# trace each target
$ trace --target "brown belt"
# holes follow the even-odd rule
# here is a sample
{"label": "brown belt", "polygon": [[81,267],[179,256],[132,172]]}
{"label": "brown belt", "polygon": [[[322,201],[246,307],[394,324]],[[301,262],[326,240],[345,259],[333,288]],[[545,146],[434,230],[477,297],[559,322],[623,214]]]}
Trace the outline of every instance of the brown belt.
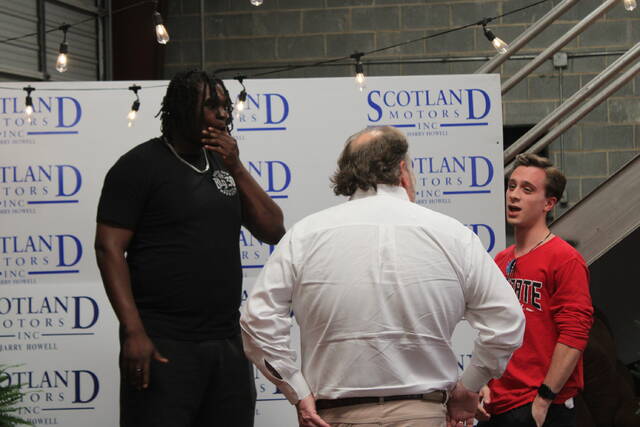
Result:
{"label": "brown belt", "polygon": [[391,401],[408,400],[422,400],[439,403],[446,403],[447,397],[447,393],[444,391],[433,391],[433,392],[422,394],[400,395],[377,397],[353,397],[334,399],[319,399],[315,402],[317,409],[328,409],[338,407],[371,403],[376,403],[380,404]]}

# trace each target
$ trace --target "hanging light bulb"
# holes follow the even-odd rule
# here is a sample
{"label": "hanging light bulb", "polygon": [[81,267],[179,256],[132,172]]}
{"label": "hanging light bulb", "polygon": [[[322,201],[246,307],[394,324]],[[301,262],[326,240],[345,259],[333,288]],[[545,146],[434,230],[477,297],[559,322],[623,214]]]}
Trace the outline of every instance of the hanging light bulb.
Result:
{"label": "hanging light bulb", "polygon": [[635,0],[624,0],[624,6],[627,11],[633,11],[637,6],[637,1]]}
{"label": "hanging light bulb", "polygon": [[66,42],[62,42],[60,46],[59,54],[56,63],[56,70],[61,73],[67,71],[68,57],[67,59],[68,49],[68,45]]}
{"label": "hanging light bulb", "polygon": [[127,116],[128,123],[128,127],[131,128],[133,124],[136,119],[140,106],[140,101],[138,95],[138,91],[142,87],[134,85],[130,87],[129,86],[129,90],[133,91],[136,97]]}
{"label": "hanging light bulb", "polygon": [[27,93],[27,95],[25,101],[25,108],[24,110],[28,123],[32,123],[32,116],[34,111],[33,106],[33,101],[31,96],[31,92],[32,92],[36,89],[28,85],[28,87],[23,88]]}
{"label": "hanging light bulb", "polygon": [[496,37],[494,33],[489,29],[485,26],[488,21],[482,24],[485,37],[489,40],[497,51],[501,54],[505,54],[508,48],[508,44],[498,37]]}
{"label": "hanging light bulb", "polygon": [[170,39],[169,34],[165,26],[164,26],[162,17],[160,13],[156,10],[153,14],[153,20],[154,22],[157,41],[160,44],[167,44]]}
{"label": "hanging light bulb", "polygon": [[263,4],[263,0],[250,0],[250,2],[252,5],[257,7],[262,5]]}
{"label": "hanging light bulb", "polygon": [[245,89],[243,89],[238,96],[238,99],[236,103],[236,109],[241,112],[245,109],[246,104],[246,100],[247,94]]}
{"label": "hanging light bulb", "polygon": [[361,57],[365,54],[361,53],[356,53],[350,56],[356,60],[355,69],[356,74],[355,76],[355,80],[357,88],[362,92],[366,86],[364,71],[362,62],[361,61]]}
{"label": "hanging light bulb", "polygon": [[500,54],[506,54],[509,47],[510,46],[506,43],[501,38],[496,36],[491,30],[487,28],[487,23],[491,22],[491,18],[486,18],[480,22],[482,25],[482,31],[484,32],[484,36],[487,38]]}
{"label": "hanging light bulb", "polygon": [[61,73],[67,71],[68,65],[68,44],[66,40],[67,36],[67,32],[70,26],[67,23],[59,28],[63,31],[63,40],[59,48],[59,54],[57,58],[56,65],[56,70]]}
{"label": "hanging light bulb", "polygon": [[237,98],[237,100],[234,106],[235,112],[235,119],[239,119],[242,111],[244,111],[246,107],[247,93],[245,85],[243,83],[245,76],[236,76],[235,79],[239,82],[242,87],[242,89]]}
{"label": "hanging light bulb", "polygon": [[128,127],[131,128],[137,116],[137,110],[138,112],[140,106],[140,102],[137,100],[133,102],[131,109],[127,115],[128,123]]}
{"label": "hanging light bulb", "polygon": [[366,86],[365,77],[363,71],[363,66],[359,61],[356,65],[356,76],[355,78],[358,89],[362,92]]}

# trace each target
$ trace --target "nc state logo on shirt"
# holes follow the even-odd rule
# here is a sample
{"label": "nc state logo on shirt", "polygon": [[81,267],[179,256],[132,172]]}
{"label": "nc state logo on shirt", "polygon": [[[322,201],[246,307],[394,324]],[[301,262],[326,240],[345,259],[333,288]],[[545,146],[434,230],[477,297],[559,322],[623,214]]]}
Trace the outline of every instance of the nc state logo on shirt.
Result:
{"label": "nc state logo on shirt", "polygon": [[237,191],[234,179],[226,171],[220,170],[215,170],[212,175],[213,180],[220,192],[227,196],[231,196],[235,195]]}

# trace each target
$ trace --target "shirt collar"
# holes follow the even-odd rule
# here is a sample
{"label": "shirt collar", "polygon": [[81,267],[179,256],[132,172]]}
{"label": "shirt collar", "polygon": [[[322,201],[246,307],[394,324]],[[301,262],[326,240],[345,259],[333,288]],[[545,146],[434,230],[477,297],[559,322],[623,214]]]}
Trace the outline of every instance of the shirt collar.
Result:
{"label": "shirt collar", "polygon": [[367,197],[378,195],[385,195],[409,201],[409,198],[406,191],[403,186],[395,185],[381,184],[377,184],[377,192],[375,189],[371,188],[365,191],[358,188],[355,193],[351,196],[349,200],[355,200]]}

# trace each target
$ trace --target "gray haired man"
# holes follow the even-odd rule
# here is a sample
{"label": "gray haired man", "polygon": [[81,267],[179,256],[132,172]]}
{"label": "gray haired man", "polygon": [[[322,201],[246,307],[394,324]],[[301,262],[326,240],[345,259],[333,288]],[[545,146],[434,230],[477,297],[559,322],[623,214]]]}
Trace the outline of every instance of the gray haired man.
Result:
{"label": "gray haired man", "polygon": [[[361,426],[453,426],[472,425],[480,389],[490,378],[500,376],[514,350],[520,346],[525,325],[522,311],[513,291],[475,234],[456,220],[412,203],[416,198],[406,136],[392,127],[368,128],[350,137],[338,161],[338,169],[332,179],[335,194],[350,196],[350,201],[306,217],[285,235],[258,278],[240,318],[246,355],[297,407],[300,426],[356,425]],[[464,316],[479,331],[472,359],[460,378],[451,343],[453,329]],[[302,368],[295,366],[295,354],[290,348],[291,309],[295,314],[301,334]]]}

